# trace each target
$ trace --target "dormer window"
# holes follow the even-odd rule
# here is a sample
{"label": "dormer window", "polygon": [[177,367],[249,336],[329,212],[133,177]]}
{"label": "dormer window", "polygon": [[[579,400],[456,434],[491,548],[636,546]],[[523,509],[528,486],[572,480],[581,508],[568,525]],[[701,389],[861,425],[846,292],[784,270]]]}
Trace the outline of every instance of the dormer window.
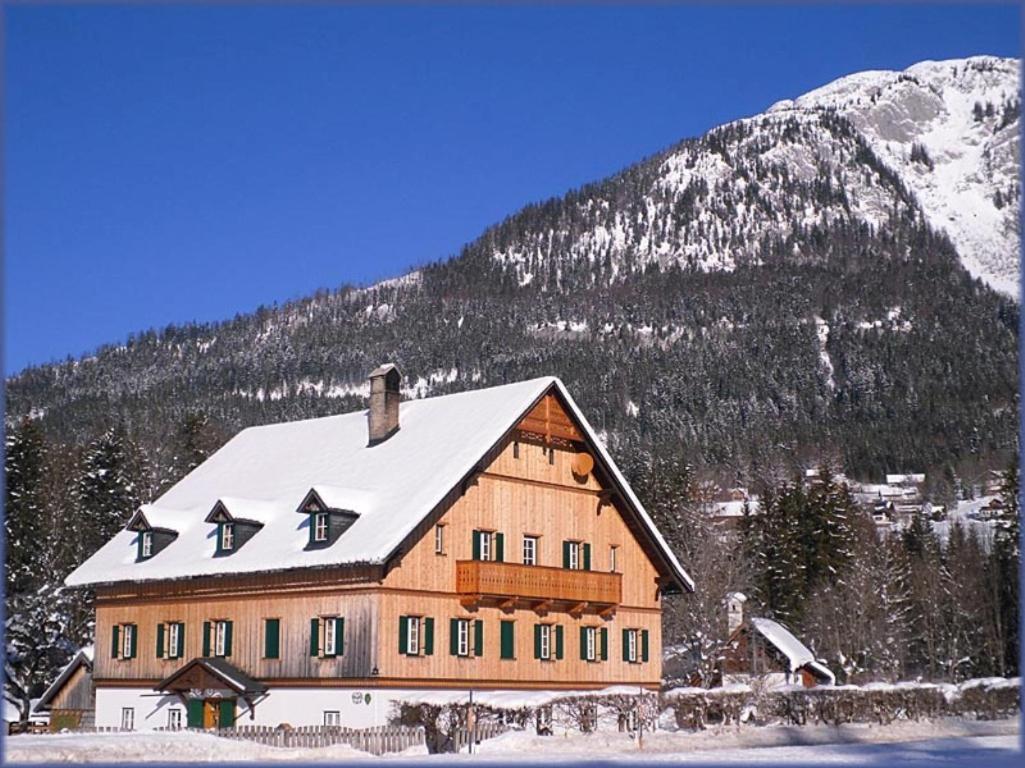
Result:
{"label": "dormer window", "polygon": [[152,556],[152,552],[153,536],[152,531],[146,531],[141,534],[140,551],[140,559],[145,559]]}
{"label": "dormer window", "polygon": [[297,512],[306,516],[308,521],[308,541],[306,549],[316,549],[329,547],[358,519],[359,515],[353,511],[330,506],[324,502],[317,490],[311,489],[298,508]]}
{"label": "dormer window", "polygon": [[[151,524],[144,511],[140,509],[133,516],[127,526],[127,530],[138,533],[136,540],[137,552],[135,561],[140,562],[154,557],[165,547],[177,538],[178,532],[168,528],[157,527]],[[160,515],[162,511],[147,507],[148,513]]]}
{"label": "dormer window", "polygon": [[219,544],[221,551],[232,551],[234,548],[234,523],[226,522],[219,525]]}
{"label": "dormer window", "polygon": [[318,543],[327,541],[329,532],[329,515],[325,512],[318,512],[313,515],[313,541]]}

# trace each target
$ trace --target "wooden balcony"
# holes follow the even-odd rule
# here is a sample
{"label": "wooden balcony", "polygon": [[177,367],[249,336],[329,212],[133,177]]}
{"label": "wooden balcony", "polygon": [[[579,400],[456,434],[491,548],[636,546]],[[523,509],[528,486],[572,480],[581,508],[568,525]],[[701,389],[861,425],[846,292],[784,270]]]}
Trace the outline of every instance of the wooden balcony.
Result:
{"label": "wooden balcony", "polygon": [[456,563],[456,589],[463,604],[469,607],[485,602],[497,602],[503,609],[511,609],[519,605],[525,605],[543,614],[551,610],[566,610],[575,615],[588,611],[610,616],[621,601],[622,593],[622,574],[616,573],[578,570],[500,562],[469,560],[461,560]]}

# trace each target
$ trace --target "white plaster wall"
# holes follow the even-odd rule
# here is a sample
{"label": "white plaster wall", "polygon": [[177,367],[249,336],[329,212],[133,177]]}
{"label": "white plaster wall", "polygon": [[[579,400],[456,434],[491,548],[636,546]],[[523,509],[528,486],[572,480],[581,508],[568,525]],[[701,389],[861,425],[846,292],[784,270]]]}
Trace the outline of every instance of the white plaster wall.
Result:
{"label": "white plaster wall", "polygon": [[[416,691],[374,688],[318,688],[285,688],[271,689],[264,697],[257,700],[252,712],[242,700],[238,700],[236,725],[257,725],[276,726],[285,722],[293,726],[324,724],[324,711],[339,711],[342,726],[358,728],[387,724],[392,711],[391,699],[412,694],[425,694],[425,690]],[[175,707],[182,710],[182,725],[186,723],[185,706],[177,696],[168,696],[145,689],[100,687],[96,692],[96,726],[101,727],[121,727],[122,707],[133,707],[135,711],[135,730],[150,730],[168,725],[168,708]],[[358,704],[352,699],[356,693],[360,694]],[[366,694],[370,694],[370,702],[366,703]]]}

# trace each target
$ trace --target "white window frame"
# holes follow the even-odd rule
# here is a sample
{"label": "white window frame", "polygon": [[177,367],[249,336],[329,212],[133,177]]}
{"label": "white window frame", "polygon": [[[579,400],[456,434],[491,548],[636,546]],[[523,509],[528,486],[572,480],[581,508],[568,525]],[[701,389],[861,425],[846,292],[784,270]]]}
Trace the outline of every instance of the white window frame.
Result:
{"label": "white window frame", "polygon": [[550,660],[552,657],[551,639],[552,631],[552,624],[541,624],[540,639],[540,658],[543,660]]}
{"label": "white window frame", "polygon": [[327,541],[328,537],[329,518],[327,512],[320,511],[315,513],[313,518],[314,522],[314,542],[323,542]]}
{"label": "white window frame", "polygon": [[141,557],[146,558],[152,556],[152,546],[153,540],[151,531],[142,531],[141,550]]}
{"label": "white window frame", "polygon": [[226,650],[227,620],[219,620],[215,622],[215,632],[214,655],[218,657],[224,657]]}
{"label": "white window frame", "polygon": [[167,728],[171,730],[180,730],[182,727],[182,708],[173,707],[168,709],[168,713]]}
{"label": "white window frame", "polygon": [[341,725],[340,711],[326,710],[323,713],[323,726],[336,727],[342,726]]}
{"label": "white window frame", "polygon": [[121,712],[121,730],[134,731],[135,729],[134,719],[135,711],[134,707],[122,707]]}
{"label": "white window frame", "polygon": [[581,560],[580,556],[581,542],[571,541],[569,543],[569,568],[572,570],[579,570],[581,567],[580,560]]}
{"label": "white window frame", "polygon": [[221,538],[220,547],[222,551],[232,551],[234,548],[234,523],[226,522],[221,524]]}
{"label": "white window frame", "polygon": [[435,527],[435,554],[440,555],[444,554],[444,530],[445,526],[442,524],[437,524]]}
{"label": "white window frame", "polygon": [[487,531],[480,531],[480,555],[482,561],[491,561],[493,532]]}
{"label": "white window frame", "polygon": [[627,660],[631,663],[637,663],[638,659],[637,647],[638,645],[638,629],[627,629]]}
{"label": "white window frame", "polygon": [[126,659],[131,658],[131,651],[135,628],[133,624],[125,624],[121,626],[121,658]]}
{"label": "white window frame", "polygon": [[419,642],[421,617],[415,616],[409,616],[407,626],[407,655],[419,655],[420,649],[420,640]]}
{"label": "white window frame", "polygon": [[618,562],[618,545],[610,545],[610,572],[614,573],[617,572]]}
{"label": "white window frame", "polygon": [[181,656],[179,645],[180,645],[180,627],[178,622],[172,622],[167,625],[167,656],[170,658],[176,658]]}
{"label": "white window frame", "polygon": [[457,619],[457,656],[469,656],[469,619]]}
{"label": "white window frame", "polygon": [[585,627],[585,651],[586,661],[597,661],[597,627]]}
{"label": "white window frame", "polygon": [[323,626],[323,648],[322,655],[328,656],[332,656],[336,654],[337,647],[336,624],[336,617],[321,617],[321,621]]}
{"label": "white window frame", "polygon": [[537,565],[538,536],[526,535],[523,538],[523,564],[528,565]]}

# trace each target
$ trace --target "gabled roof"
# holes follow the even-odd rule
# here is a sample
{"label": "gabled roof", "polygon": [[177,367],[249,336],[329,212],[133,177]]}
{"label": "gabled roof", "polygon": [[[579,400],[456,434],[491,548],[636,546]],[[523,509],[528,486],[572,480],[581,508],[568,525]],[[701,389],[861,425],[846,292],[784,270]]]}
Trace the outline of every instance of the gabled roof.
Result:
{"label": "gabled roof", "polygon": [[92,670],[94,651],[94,646],[86,646],[81,649],[65,666],[51,685],[47,688],[39,699],[33,704],[32,711],[37,712],[48,710],[51,702],[69,679],[79,667],[85,666],[88,672]]}
{"label": "gabled roof", "polygon": [[[177,539],[151,558],[137,563],[136,533],[124,529],[67,577],[66,584],[75,586],[352,564],[384,564],[417,527],[546,393],[555,390],[581,425],[590,447],[625,501],[636,528],[667,580],[689,590],[694,586],[563,385],[552,376],[502,386],[400,403],[400,429],[385,442],[367,446],[367,411],[245,429],[144,510],[147,519],[179,532]],[[230,558],[215,558],[215,527],[202,522],[218,501],[257,499],[264,528]],[[330,548],[307,549],[309,518],[294,513],[312,489],[331,508],[351,510],[359,517]]]}
{"label": "gabled roof", "polygon": [[154,691],[168,691],[177,689],[176,682],[185,675],[197,667],[215,679],[224,683],[225,687],[232,690],[241,695],[255,695],[266,691],[267,687],[230,663],[222,658],[214,657],[212,658],[196,658],[188,662],[159,683],[154,687]]}
{"label": "gabled roof", "polygon": [[831,671],[816,659],[811,651],[802,643],[784,626],[770,619],[758,617],[752,617],[749,622],[753,628],[782,654],[787,658],[790,672],[795,672],[803,667],[807,666],[820,676],[829,680],[830,684],[835,683],[835,678]]}

